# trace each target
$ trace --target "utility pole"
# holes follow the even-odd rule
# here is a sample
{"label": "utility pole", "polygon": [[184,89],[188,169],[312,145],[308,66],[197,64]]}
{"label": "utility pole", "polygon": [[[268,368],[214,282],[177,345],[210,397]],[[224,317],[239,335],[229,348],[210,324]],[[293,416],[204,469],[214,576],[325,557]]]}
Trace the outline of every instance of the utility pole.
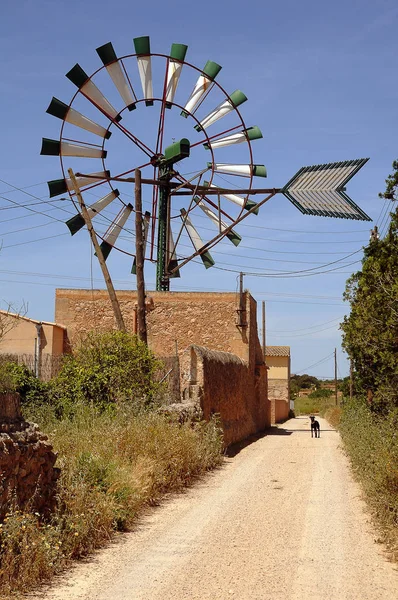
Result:
{"label": "utility pole", "polygon": [[82,216],[88,229],[91,240],[95,250],[96,255],[100,264],[111,302],[115,318],[119,331],[126,332],[126,328],[124,322],[120,307],[112,281],[100,246],[93,228],[90,216],[84,202],[73,171],[70,167],[68,171],[70,179],[81,209]]}
{"label": "utility pole", "polygon": [[262,301],[262,341],[263,353],[264,363],[266,363],[266,333],[265,306],[265,301]]}
{"label": "utility pole", "polygon": [[240,271],[240,276],[239,293],[240,297],[239,302],[239,326],[243,328],[247,326],[246,319],[246,311],[244,295],[243,288],[243,281],[244,273]]}
{"label": "utility pole", "polygon": [[337,349],[335,348],[334,352],[334,356],[335,374],[335,403],[337,407],[338,405],[338,398],[337,379]]}
{"label": "utility pole", "polygon": [[352,359],[350,358],[350,395],[350,400],[352,400],[353,396],[353,372]]}
{"label": "utility pole", "polygon": [[144,264],[144,247],[143,228],[141,174],[141,170],[135,169],[135,221],[136,243],[136,270],[137,292],[137,322],[138,336],[140,340],[147,344],[147,336],[145,302]]}

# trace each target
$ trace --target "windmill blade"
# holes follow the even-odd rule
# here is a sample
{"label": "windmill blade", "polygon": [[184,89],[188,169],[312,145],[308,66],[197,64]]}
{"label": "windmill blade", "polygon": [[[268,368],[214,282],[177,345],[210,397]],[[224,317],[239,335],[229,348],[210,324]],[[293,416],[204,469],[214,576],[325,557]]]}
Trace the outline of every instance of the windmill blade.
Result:
{"label": "windmill blade", "polygon": [[99,136],[106,139],[110,139],[111,132],[85,116],[76,110],[70,107],[58,99],[53,97],[46,111],[49,114]]}
{"label": "windmill blade", "polygon": [[136,109],[136,99],[133,95],[133,91],[122,69],[121,65],[111,42],[110,42],[96,49],[99,56],[119,93],[129,111]]}
{"label": "windmill blade", "polygon": [[225,116],[230,112],[243,103],[248,99],[240,90],[235,90],[229,97],[228,99],[224,101],[220,104],[212,111],[205,117],[200,121],[200,124],[194,126],[197,132],[201,131],[207,128],[214,123]]}
{"label": "windmill blade", "polygon": [[79,91],[86,97],[111,120],[120,121],[121,117],[116,110],[105,97],[102,93],[80,66],[78,63],[66,74],[67,78],[78,87]]}
{"label": "windmill blade", "polygon": [[[151,215],[150,211],[146,211],[142,220],[143,242],[143,256],[145,260],[146,249],[148,234],[149,227]],[[132,274],[136,275],[136,257],[134,257],[133,263],[131,271]]]}
{"label": "windmill blade", "polygon": [[170,58],[168,65],[166,87],[166,107],[171,109],[171,103],[173,102],[183,67],[183,62],[185,58],[188,46],[181,44],[177,44],[173,43],[171,49]]}
{"label": "windmill blade", "polygon": [[93,145],[87,146],[82,144],[78,144],[66,141],[62,141],[43,138],[42,141],[41,155],[60,156],[69,156],[91,158],[106,158],[107,154],[101,147],[97,147]]}
{"label": "windmill blade", "polygon": [[302,213],[306,214],[356,220],[371,221],[370,217],[358,206],[353,202],[345,192],[345,186],[348,182],[362,167],[370,159],[359,159],[347,161],[304,167],[280,190]]}
{"label": "windmill blade", "polygon": [[[205,214],[216,226],[221,232],[223,232],[228,228],[227,224],[201,200],[197,196],[193,199],[196,203],[202,210]],[[237,247],[243,238],[233,230],[230,230],[225,236]]]}
{"label": "windmill blade", "polygon": [[249,177],[253,175],[261,177],[267,177],[267,173],[265,165],[255,165],[231,164],[223,163],[213,164],[210,162],[207,164],[208,168],[213,168],[215,172],[227,174],[240,176]]}
{"label": "windmill blade", "polygon": [[[258,204],[249,198],[245,199],[235,194],[219,194],[223,197],[237,205],[249,211]],[[253,214],[257,215],[259,211],[258,207],[257,209],[253,210]],[[203,185],[209,187],[209,182],[205,180]],[[217,189],[217,186],[211,184],[210,189]]]}
{"label": "windmill blade", "polygon": [[207,61],[202,73],[199,77],[189,98],[180,116],[187,118],[189,114],[194,112],[203,97],[210,89],[217,75],[222,67],[213,61]]}
{"label": "windmill blade", "polygon": [[[62,194],[66,193],[69,191],[73,192],[74,190],[71,180],[68,178],[53,180],[47,182],[49,189],[49,196],[52,197]],[[110,171],[106,171],[96,172],[84,177],[76,177],[77,183],[80,189],[87,186],[92,185],[99,181],[108,179],[110,176]]]}
{"label": "windmill blade", "polygon": [[[180,209],[181,217],[183,224],[192,243],[194,247],[196,252],[200,252],[204,245],[204,243],[201,238],[195,227],[193,226],[192,222],[185,209]],[[206,251],[199,255],[206,269],[213,267],[215,263],[208,251]]]}
{"label": "windmill blade", "polygon": [[132,205],[128,204],[127,206],[123,207],[117,216],[108,229],[106,233],[100,246],[103,254],[104,260],[106,260],[114,245],[125,224],[133,209]]}
{"label": "windmill blade", "polygon": [[167,271],[172,271],[177,268],[169,277],[172,278],[180,278],[180,272],[178,268],[178,263],[176,254],[176,250],[173,239],[171,227],[169,229],[168,245],[169,247],[169,253],[170,259],[168,263]]}
{"label": "windmill blade", "polygon": [[[119,191],[116,189],[111,192],[91,205],[92,206],[87,207],[87,211],[90,217],[93,218],[105,208],[116,198],[120,195]],[[79,213],[72,218],[65,222],[73,236],[77,232],[85,225],[84,219],[81,213]]]}
{"label": "windmill blade", "polygon": [[261,130],[256,126],[248,128],[237,133],[229,135],[225,137],[213,140],[209,143],[203,143],[204,148],[208,150],[212,148],[213,150],[217,148],[229,146],[235,144],[239,144],[248,141],[252,141],[263,137]]}
{"label": "windmill blade", "polygon": [[133,39],[136,55],[137,53],[137,62],[146,106],[153,106],[153,98],[152,69],[150,51],[150,40],[149,35]]}

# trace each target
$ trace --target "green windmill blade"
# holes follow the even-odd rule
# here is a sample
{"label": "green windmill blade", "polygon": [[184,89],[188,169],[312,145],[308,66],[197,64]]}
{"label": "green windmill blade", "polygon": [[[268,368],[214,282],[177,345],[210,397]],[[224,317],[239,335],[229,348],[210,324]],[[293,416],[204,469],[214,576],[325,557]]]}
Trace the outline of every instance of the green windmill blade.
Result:
{"label": "green windmill blade", "polygon": [[96,50],[108,73],[129,111],[135,110],[137,99],[131,86],[123,70],[115,51],[111,42],[108,43],[96,49]]}
{"label": "green windmill blade", "polygon": [[103,255],[105,261],[108,257],[117,240],[133,209],[132,204],[127,204],[129,205],[123,207],[122,209],[111,224],[106,233],[100,246]]}
{"label": "green windmill blade", "polygon": [[188,214],[185,209],[180,209],[181,217],[182,222],[184,227],[193,246],[196,252],[198,252],[203,263],[206,269],[207,269],[215,265],[215,262],[208,251],[201,251],[205,244],[194,226]]}
{"label": "green windmill blade", "polygon": [[142,36],[144,37],[134,38],[133,42],[137,56],[137,63],[144,97],[146,106],[152,106],[154,97],[153,90],[152,65],[150,47],[150,40],[149,36]]}
{"label": "green windmill blade", "polygon": [[[90,217],[93,218],[109,205],[120,195],[119,190],[116,189],[111,192],[91,205],[87,207],[87,211]],[[81,213],[79,213],[66,222],[72,236],[85,226],[85,221]]]}

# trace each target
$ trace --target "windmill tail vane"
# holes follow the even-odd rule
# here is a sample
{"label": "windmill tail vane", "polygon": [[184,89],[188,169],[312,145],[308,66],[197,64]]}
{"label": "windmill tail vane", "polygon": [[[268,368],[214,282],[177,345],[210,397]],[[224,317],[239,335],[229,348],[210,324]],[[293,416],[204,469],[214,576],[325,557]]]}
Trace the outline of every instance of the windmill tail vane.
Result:
{"label": "windmill tail vane", "polygon": [[366,163],[369,158],[310,166],[301,168],[287,184],[280,191],[302,214],[367,221],[373,220],[357,205],[352,201],[346,193],[346,184]]}

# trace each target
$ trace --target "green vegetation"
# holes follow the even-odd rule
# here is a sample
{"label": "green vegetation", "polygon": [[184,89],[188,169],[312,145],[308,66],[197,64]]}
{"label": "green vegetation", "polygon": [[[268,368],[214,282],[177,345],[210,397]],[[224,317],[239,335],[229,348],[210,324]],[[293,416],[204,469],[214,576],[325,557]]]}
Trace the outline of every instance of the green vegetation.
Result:
{"label": "green vegetation", "polygon": [[[350,302],[351,312],[340,326],[343,332],[343,345],[352,362],[354,372],[353,385],[354,400],[346,400],[343,410],[325,414],[332,422],[338,425],[355,473],[364,490],[382,533],[381,539],[389,544],[392,558],[398,559],[398,361],[398,281],[397,277],[398,259],[398,210],[391,214],[391,223],[384,239],[379,239],[374,234],[364,253],[361,270],[349,278],[346,285],[345,298]],[[386,179],[386,191],[379,196],[388,200],[398,200],[398,160],[393,165],[394,172]],[[347,399],[349,392],[349,383],[346,377],[343,383],[342,390]]]}
{"label": "green vegetation", "polygon": [[294,411],[296,415],[319,413],[323,415],[327,409],[335,405],[335,399],[333,390],[323,389],[318,389],[307,396],[301,397],[297,397],[295,400],[295,406]]}
{"label": "green vegetation", "polygon": [[[355,395],[367,395],[372,411],[386,415],[393,409],[398,409],[398,371],[397,364],[398,342],[398,282],[397,278],[398,266],[398,215],[396,210],[391,216],[391,221],[388,232],[384,239],[373,239],[364,251],[362,270],[354,274],[348,279],[344,298],[350,302],[351,312],[341,325],[343,332],[343,346],[351,359],[354,369]],[[386,180],[387,188],[382,197],[395,199],[397,195],[398,179],[398,160],[393,165],[395,172]]]}
{"label": "green vegetation", "polygon": [[208,470],[222,463],[222,438],[217,421],[177,423],[156,411],[160,387],[154,380],[158,363],[149,352],[132,336],[117,333],[89,337],[86,347],[82,345],[75,356],[68,358],[59,376],[47,385],[43,403],[30,400],[23,405],[24,417],[39,424],[41,430],[48,434],[58,456],[57,464],[61,469],[56,510],[47,523],[36,514],[11,510],[0,527],[0,598],[9,598],[12,594],[25,592],[64,569],[72,560],[84,556],[108,542],[115,532],[128,530],[144,507],[155,504],[167,492],[180,489]]}
{"label": "green vegetation", "polygon": [[392,559],[398,560],[398,416],[396,412],[390,412],[387,417],[377,414],[359,398],[352,401],[346,400],[343,409],[330,409],[324,414],[331,424],[338,427],[355,474],[363,489],[380,531],[380,541],[387,544]]}

